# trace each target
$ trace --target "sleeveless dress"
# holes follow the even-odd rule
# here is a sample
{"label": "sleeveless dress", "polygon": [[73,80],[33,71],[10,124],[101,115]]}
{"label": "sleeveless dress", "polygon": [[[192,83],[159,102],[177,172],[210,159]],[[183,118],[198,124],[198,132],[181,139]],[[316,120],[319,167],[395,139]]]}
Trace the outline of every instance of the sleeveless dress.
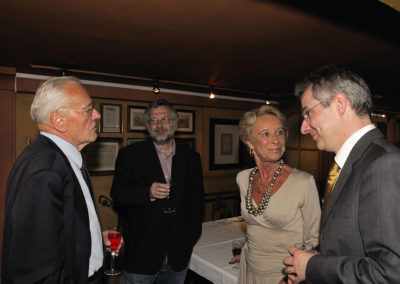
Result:
{"label": "sleeveless dress", "polygon": [[[282,269],[284,268],[283,259],[289,255],[287,249],[293,244],[305,241],[317,246],[318,242],[321,211],[318,194],[313,176],[305,172],[295,169],[291,173],[278,191],[271,196],[269,203],[262,215],[255,216],[248,213],[244,202],[249,183],[249,176],[252,169],[248,169],[238,173],[236,180],[240,189],[241,201],[241,212],[247,224],[246,241],[245,245],[242,250],[238,280],[238,284],[278,284],[283,277]],[[257,205],[253,199],[253,206]]]}

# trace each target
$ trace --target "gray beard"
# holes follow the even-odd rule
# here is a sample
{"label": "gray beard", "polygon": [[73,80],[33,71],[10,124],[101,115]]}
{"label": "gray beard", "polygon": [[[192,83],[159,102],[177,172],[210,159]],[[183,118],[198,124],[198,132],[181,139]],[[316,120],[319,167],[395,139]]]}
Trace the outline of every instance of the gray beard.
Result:
{"label": "gray beard", "polygon": [[151,137],[153,140],[155,144],[159,145],[163,145],[167,144],[172,140],[173,136],[174,135],[169,135],[164,139],[159,139],[155,136],[151,136]]}

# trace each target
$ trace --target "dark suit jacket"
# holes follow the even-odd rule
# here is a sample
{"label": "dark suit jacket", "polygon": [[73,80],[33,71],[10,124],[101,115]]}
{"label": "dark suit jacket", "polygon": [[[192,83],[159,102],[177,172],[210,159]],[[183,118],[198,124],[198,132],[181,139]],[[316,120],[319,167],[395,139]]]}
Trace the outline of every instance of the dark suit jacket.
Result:
{"label": "dark suit jacket", "polygon": [[47,137],[40,135],[39,139],[28,146],[17,159],[8,178],[5,208],[5,217],[3,239],[2,272],[2,284],[15,283],[87,283],[90,252],[91,248],[91,240],[87,207],[80,185],[67,158],[57,146]]}
{"label": "dark suit jacket", "polygon": [[352,150],[342,169],[329,201],[321,224],[320,241],[321,254],[311,258],[307,266],[306,273],[307,284],[320,283],[400,283],[400,150],[386,140],[377,128],[365,134],[356,144]]}
{"label": "dark suit jacket", "polygon": [[201,226],[204,210],[204,195],[201,162],[199,154],[191,150],[185,145],[176,143],[176,150],[172,163],[172,182],[173,200],[176,210],[175,214],[165,214],[164,209],[167,205],[167,199],[150,201],[150,187],[153,182],[166,183],[163,172],[153,141],[144,142],[136,143],[121,149],[117,157],[115,173],[111,192],[111,196],[117,204],[125,208],[123,233],[125,244],[125,268],[129,273],[155,274],[161,267],[166,254],[174,271],[180,271],[188,265],[194,245],[201,233]]}

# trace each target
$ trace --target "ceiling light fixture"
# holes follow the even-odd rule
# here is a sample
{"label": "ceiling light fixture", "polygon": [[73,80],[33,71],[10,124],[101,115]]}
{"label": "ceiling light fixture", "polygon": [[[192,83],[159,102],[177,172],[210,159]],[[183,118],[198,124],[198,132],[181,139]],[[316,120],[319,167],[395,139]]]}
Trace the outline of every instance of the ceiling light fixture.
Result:
{"label": "ceiling light fixture", "polygon": [[210,88],[209,97],[210,99],[214,99],[215,98],[215,94],[212,88]]}
{"label": "ceiling light fixture", "polygon": [[158,81],[156,80],[155,79],[154,84],[153,90],[154,94],[158,95],[160,93],[160,89],[158,85]]}

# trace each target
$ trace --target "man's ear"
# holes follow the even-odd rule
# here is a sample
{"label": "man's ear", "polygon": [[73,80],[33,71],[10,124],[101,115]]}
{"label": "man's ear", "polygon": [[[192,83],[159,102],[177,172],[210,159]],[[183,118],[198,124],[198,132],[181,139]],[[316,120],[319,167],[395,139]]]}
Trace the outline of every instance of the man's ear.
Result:
{"label": "man's ear", "polygon": [[64,132],[66,131],[66,127],[65,122],[66,118],[65,115],[62,114],[58,112],[54,112],[50,114],[50,123],[53,127],[55,129],[60,132]]}
{"label": "man's ear", "polygon": [[350,103],[347,97],[342,93],[340,92],[336,94],[334,98],[334,101],[336,105],[336,109],[337,109],[339,115],[342,116],[345,112]]}

